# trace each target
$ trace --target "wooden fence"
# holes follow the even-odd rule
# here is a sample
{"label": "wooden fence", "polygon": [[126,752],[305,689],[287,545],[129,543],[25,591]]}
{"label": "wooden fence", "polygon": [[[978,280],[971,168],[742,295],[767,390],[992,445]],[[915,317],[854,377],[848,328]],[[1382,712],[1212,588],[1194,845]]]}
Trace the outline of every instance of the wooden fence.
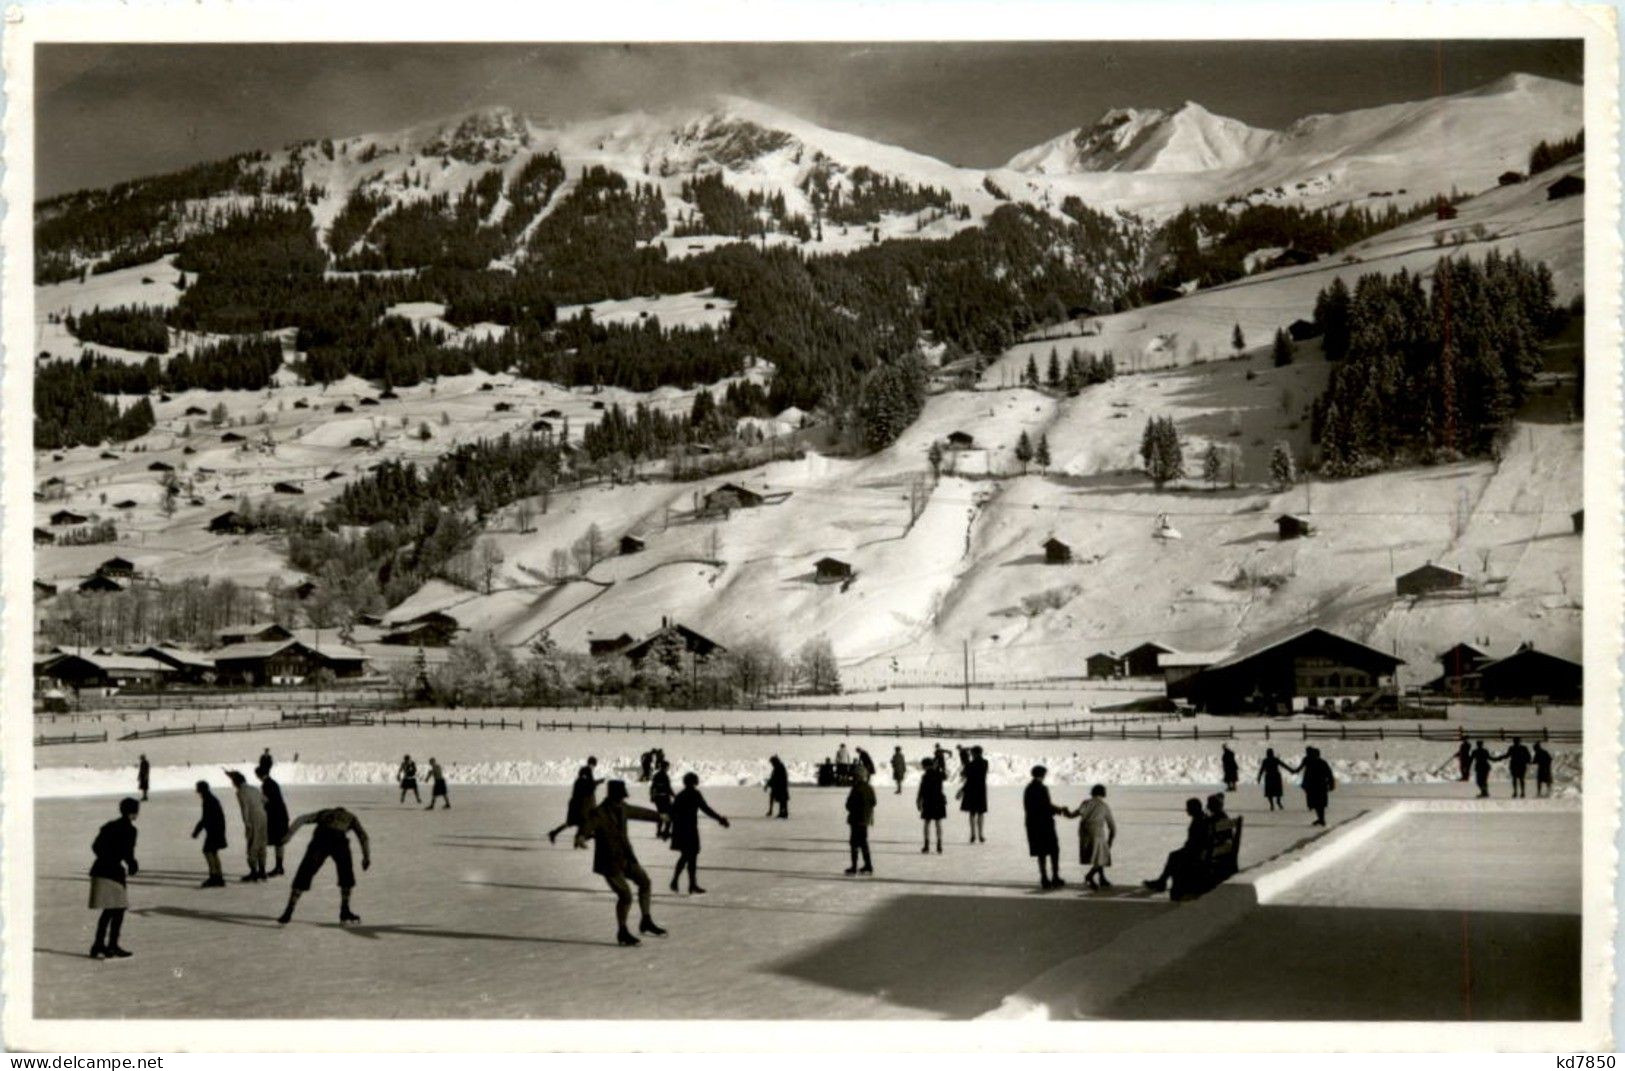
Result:
{"label": "wooden fence", "polygon": [[106,731],[96,734],[81,734],[75,733],[64,735],[38,735],[34,737],[33,743],[35,747],[64,744],[93,743],[105,742],[109,739]]}

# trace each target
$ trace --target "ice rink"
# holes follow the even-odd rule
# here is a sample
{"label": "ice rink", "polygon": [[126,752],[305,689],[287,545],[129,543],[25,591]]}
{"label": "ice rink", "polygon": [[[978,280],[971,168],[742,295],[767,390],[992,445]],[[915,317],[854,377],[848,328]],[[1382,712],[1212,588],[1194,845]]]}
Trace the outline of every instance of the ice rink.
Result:
{"label": "ice rink", "polygon": [[[883,779],[872,837],[876,875],[848,878],[842,789],[794,788],[789,821],[763,818],[767,798],[755,787],[706,787],[708,798],[734,827],[702,826],[701,896],[671,895],[666,886],[675,857],[648,825],[633,825],[635,844],[656,885],[654,916],[671,934],[630,950],[615,946],[611,896],[591,870],[591,853],[548,843],[544,831],[563,818],[563,787],[452,785],[454,810],[425,813],[381,786],[290,786],[293,813],[341,803],[355,811],[371,833],[375,865],[360,876],[354,904],[364,924],[340,929],[332,868],[320,874],[289,927],[276,925],[289,879],[242,886],[241,825],[228,797],[227,889],[198,890],[204,862],[189,834],[199,809],[192,793],[156,793],[139,817],[141,874],[132,881],[124,941],[133,959],[101,963],[86,958],[95,915],[85,908],[90,837],[115,811],[112,796],[38,800],[34,1004],[40,1017],[331,1018],[964,1018],[988,1012],[1034,977],[1133,931],[1152,941],[1167,922],[1206,903],[1172,904],[1137,888],[1183,836],[1182,801],[1195,787],[1112,789],[1119,830],[1111,893],[1083,891],[1074,823],[1061,822],[1065,890],[1041,894],[1023,838],[1018,787],[993,788],[985,845],[967,845],[963,816],[950,811],[943,854],[921,854],[911,783],[899,797]],[[1298,887],[1303,902],[1266,904],[1117,1001],[1108,1018],[1350,1017],[1477,1018],[1520,1008],[1538,1019],[1578,1013],[1579,813],[1571,804],[1530,802],[1532,813],[1409,817],[1371,852]],[[1242,867],[1266,866],[1317,836],[1295,788],[1287,812],[1268,813],[1255,787],[1243,787],[1229,809],[1246,817]],[[1471,793],[1459,785],[1345,785],[1334,794],[1330,830],[1397,799],[1461,800]],[[1421,1004],[1384,980],[1399,974],[1424,979],[1442,995]],[[1055,802],[1075,807],[1084,790],[1062,785]],[[1508,881],[1521,890],[1501,909],[1494,897]],[[302,832],[290,849],[290,874],[307,839]]]}

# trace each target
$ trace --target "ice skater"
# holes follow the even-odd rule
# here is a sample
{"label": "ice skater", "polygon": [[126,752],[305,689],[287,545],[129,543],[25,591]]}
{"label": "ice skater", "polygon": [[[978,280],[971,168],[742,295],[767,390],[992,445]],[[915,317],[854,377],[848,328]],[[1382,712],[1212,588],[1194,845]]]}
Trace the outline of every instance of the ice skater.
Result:
{"label": "ice skater", "polygon": [[850,764],[851,758],[846,745],[844,741],[839,744],[835,754],[835,762],[838,767],[844,767]]}
{"label": "ice skater", "polygon": [[1080,862],[1087,868],[1083,883],[1091,889],[1108,889],[1111,885],[1104,870],[1112,864],[1111,849],[1115,842],[1116,828],[1114,817],[1106,801],[1107,790],[1104,785],[1097,784],[1091,787],[1089,797],[1069,814],[1079,819]]}
{"label": "ice skater", "polygon": [[1265,757],[1261,761],[1259,770],[1254,782],[1262,782],[1264,795],[1271,811],[1284,808],[1284,786],[1283,769],[1291,769],[1282,760],[1278,758],[1272,748],[1267,748]]}
{"label": "ice skater", "polygon": [[1239,781],[1239,766],[1236,755],[1230,747],[1222,744],[1221,759],[1222,778],[1227,792],[1236,792]]}
{"label": "ice skater", "polygon": [[421,803],[421,796],[419,792],[417,776],[417,765],[408,753],[398,768],[397,777],[400,788],[400,803],[404,803],[406,794],[410,791],[416,803]]}
{"label": "ice skater", "polygon": [[1532,757],[1528,748],[1523,745],[1519,737],[1514,737],[1505,757],[1508,763],[1510,777],[1512,785],[1512,797],[1517,798],[1527,798],[1526,784],[1527,773]]}
{"label": "ice skater", "polygon": [[867,778],[872,781],[877,772],[877,765],[871,755],[863,747],[855,747],[855,759],[858,765],[862,767]]}
{"label": "ice skater", "polygon": [[1458,748],[1453,756],[1459,767],[1459,781],[1464,782],[1470,781],[1472,766],[1472,748],[1465,738],[1460,741]]}
{"label": "ice skater", "polygon": [[579,828],[586,816],[596,805],[596,788],[603,781],[594,777],[597,764],[596,757],[589,756],[587,764],[579,768],[568,803],[564,822],[547,833],[550,843],[556,843],[557,836],[567,828]]}
{"label": "ice skater", "polygon": [[1506,756],[1494,756],[1484,747],[1483,740],[1478,740],[1471,754],[1475,779],[1477,785],[1479,798],[1486,798],[1490,795],[1488,786],[1489,774],[1494,763],[1500,760]]}
{"label": "ice skater", "polygon": [[1167,855],[1164,867],[1158,877],[1143,882],[1146,888],[1159,893],[1165,891],[1175,872],[1200,862],[1207,848],[1210,831],[1209,823],[1204,813],[1202,801],[1196,798],[1188,798],[1185,804],[1185,811],[1189,819],[1186,838],[1184,844]]}
{"label": "ice skater", "polygon": [[1048,788],[1043,784],[1048,769],[1040,764],[1031,768],[1031,779],[1024,791],[1023,799],[1024,821],[1030,856],[1037,858],[1042,889],[1047,890],[1061,887],[1066,884],[1059,874],[1059,844],[1055,821],[1055,815],[1067,813],[1064,809],[1053,804]]}
{"label": "ice skater", "polygon": [[150,765],[146,756],[142,754],[139,758],[138,773],[138,787],[141,794],[140,798],[142,802],[147,801],[150,784]]}
{"label": "ice skater", "polygon": [[268,746],[262,750],[262,753],[257,762],[255,770],[256,774],[262,772],[269,773],[274,764],[274,759]]}
{"label": "ice skater", "polygon": [[628,793],[625,781],[611,780],[607,782],[605,800],[589,814],[575,836],[577,841],[594,840],[593,871],[601,876],[616,896],[617,942],[624,946],[635,946],[641,943],[626,927],[633,896],[629,883],[636,884],[640,915],[639,932],[662,937],[667,931],[655,924],[650,911],[651,891],[650,879],[638,861],[627,833],[627,820],[632,819],[659,823],[660,817],[655,811],[627,803]]}
{"label": "ice skater", "polygon": [[671,808],[674,795],[671,782],[669,762],[661,756],[650,782],[650,798],[656,812],[660,817],[656,831],[657,839],[669,839],[671,832]]}
{"label": "ice skater", "polygon": [[195,785],[201,804],[201,816],[190,836],[195,840],[200,833],[205,834],[202,849],[210,876],[201,883],[200,888],[224,887],[225,883],[219,856],[219,852],[227,847],[226,824],[222,806],[206,781],[200,780]]}
{"label": "ice skater", "polygon": [[962,760],[960,773],[963,783],[956,794],[960,802],[960,809],[968,816],[970,843],[985,843],[984,821],[987,808],[987,787],[988,765],[979,746],[972,746],[968,752],[968,757]]}
{"label": "ice skater", "polygon": [[943,775],[935,766],[930,758],[921,759],[922,776],[917,791],[916,804],[923,824],[923,842],[921,853],[930,852],[931,829],[934,823],[936,834],[936,849],[938,854],[942,853],[942,823],[946,815],[947,805]]}
{"label": "ice skater", "polygon": [[894,747],[894,752],[890,759],[892,774],[896,787],[895,794],[901,794],[907,771],[907,760],[903,753],[901,745]]}
{"label": "ice skater", "polygon": [[730,826],[729,820],[712,809],[698,789],[699,779],[697,773],[689,772],[682,777],[684,787],[673,800],[669,819],[671,848],[679,853],[679,858],[670,883],[671,892],[677,892],[679,879],[686,869],[688,874],[688,893],[702,894],[706,891],[697,883],[697,857],[700,851],[700,841],[698,817],[702,813],[712,818],[725,828]]}
{"label": "ice skater", "polygon": [[351,910],[351,894],[356,883],[348,837],[353,831],[361,850],[363,871],[370,869],[370,848],[367,834],[358,819],[344,807],[333,807],[303,814],[293,821],[283,839],[285,844],[300,827],[310,823],[314,827],[309,844],[294,877],[287,903],[277,922],[284,925],[291,921],[297,904],[302,895],[310,889],[313,878],[327,860],[332,858],[341,895],[340,924],[359,923],[362,919]]}
{"label": "ice skater", "polygon": [[778,809],[777,818],[788,819],[789,785],[787,768],[776,754],[770,757],[771,770],[765,788],[769,795],[767,817],[773,817],[775,805]]}
{"label": "ice skater", "polygon": [[265,865],[268,834],[268,817],[263,797],[258,788],[246,784],[246,778],[235,770],[226,770],[226,775],[234,786],[242,817],[246,844],[246,857],[249,870],[240,880],[246,882],[267,880]]}
{"label": "ice skater", "polygon": [[1536,780],[1537,798],[1546,798],[1551,795],[1553,784],[1553,755],[1538,742],[1535,742],[1532,759],[1536,772]]}
{"label": "ice skater", "polygon": [[[843,872],[847,875],[874,873],[868,838],[869,827],[873,825],[876,803],[875,794],[863,769],[860,765],[854,771],[853,781],[845,802],[845,807],[849,829],[849,845],[851,865]],[[860,854],[862,862],[861,869],[859,865]]]}
{"label": "ice skater", "polygon": [[431,801],[425,810],[433,810],[437,800],[443,800],[445,804],[444,809],[450,809],[449,794],[445,774],[441,766],[433,756],[429,760],[429,776],[431,783]]}
{"label": "ice skater", "polygon": [[1288,767],[1295,773],[1301,774],[1300,787],[1304,790],[1307,807],[1317,815],[1312,825],[1326,826],[1325,812],[1329,804],[1329,793],[1336,788],[1335,776],[1329,764],[1322,757],[1318,748],[1308,747],[1303,761],[1296,767]]}
{"label": "ice skater", "polygon": [[260,795],[265,798],[265,840],[276,854],[276,866],[272,867],[268,877],[278,878],[288,872],[282,869],[282,839],[288,835],[288,802],[282,798],[282,788],[271,775],[271,767],[263,766],[254,771],[254,775],[260,779]]}
{"label": "ice skater", "polygon": [[122,922],[128,906],[127,877],[138,873],[139,867],[134,852],[137,839],[135,819],[140,809],[140,802],[131,796],[119,802],[119,817],[102,825],[92,843],[94,860],[89,872],[91,880],[88,908],[100,911],[90,955],[92,959],[129,957],[133,954],[120,945]]}

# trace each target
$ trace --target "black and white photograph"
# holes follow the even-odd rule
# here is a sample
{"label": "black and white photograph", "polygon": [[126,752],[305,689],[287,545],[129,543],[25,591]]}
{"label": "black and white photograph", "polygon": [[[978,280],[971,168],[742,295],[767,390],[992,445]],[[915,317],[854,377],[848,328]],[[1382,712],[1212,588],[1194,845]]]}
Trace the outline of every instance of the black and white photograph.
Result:
{"label": "black and white photograph", "polygon": [[106,1046],[262,1048],[258,1035],[202,1034],[216,1021],[400,1020],[436,1049],[436,1022],[635,1023],[729,1021],[974,1022],[1001,1046],[1076,1047],[1069,1030],[1208,1023],[1216,1046],[1329,1045],[1331,1024],[1367,1023],[1366,1045],[1429,1022],[1445,1047],[1611,1046],[1620,617],[1616,48],[1611,21],[1556,7],[1457,20],[1468,31],[1259,38],[1258,18],[1189,39],[1093,37],[1083,4],[1055,25],[1004,26],[984,7],[985,36],[834,26],[847,40],[640,40],[633,21],[572,41],[523,21],[502,40],[233,39],[186,30],[99,39],[88,8],[73,33],[8,44],[6,260],[6,1027],[11,1047],[64,1050],[89,1020]]}

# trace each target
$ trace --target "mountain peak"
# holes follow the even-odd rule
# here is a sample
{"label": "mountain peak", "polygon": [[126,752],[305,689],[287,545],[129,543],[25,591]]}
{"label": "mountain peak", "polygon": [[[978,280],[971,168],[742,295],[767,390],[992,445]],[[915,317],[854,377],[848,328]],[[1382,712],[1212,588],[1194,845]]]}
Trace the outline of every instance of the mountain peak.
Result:
{"label": "mountain peak", "polygon": [[1058,174],[1078,172],[1200,172],[1233,168],[1247,164],[1274,134],[1213,113],[1197,102],[1187,100],[1177,110],[1125,108],[1111,108],[1091,127],[1081,127],[1014,157],[1007,166],[1011,169],[1033,173]]}

